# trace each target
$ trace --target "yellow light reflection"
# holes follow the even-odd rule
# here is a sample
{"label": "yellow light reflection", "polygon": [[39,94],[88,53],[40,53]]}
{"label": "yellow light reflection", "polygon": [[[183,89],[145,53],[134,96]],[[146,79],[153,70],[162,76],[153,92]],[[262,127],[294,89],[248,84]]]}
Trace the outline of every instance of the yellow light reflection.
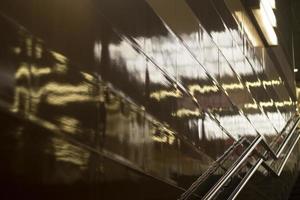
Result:
{"label": "yellow light reflection", "polygon": [[66,116],[61,116],[58,120],[60,123],[60,128],[64,131],[68,133],[75,133],[78,129],[79,124],[80,124],[79,120],[76,119],[72,117]]}
{"label": "yellow light reflection", "polygon": [[24,87],[20,86],[15,88],[14,98],[14,102],[11,108],[9,109],[13,112],[15,112],[15,113],[20,111],[20,106],[23,105],[23,109],[24,113],[29,113],[30,111],[30,93],[28,89]]}
{"label": "yellow light reflection", "polygon": [[180,118],[187,117],[192,117],[190,116],[196,117],[200,117],[201,115],[200,111],[198,110],[200,109],[192,110],[191,110],[183,108],[178,110],[174,113],[172,113],[172,116],[175,116]]}
{"label": "yellow light reflection", "polygon": [[15,79],[18,80],[22,78],[29,78],[30,76],[31,75],[37,77],[39,77],[51,74],[53,72],[60,73],[58,74],[66,73],[67,69],[67,66],[63,64],[58,64],[58,63],[54,66],[53,70],[49,67],[43,67],[31,66],[27,63],[21,63],[19,68],[18,69],[15,74]]}
{"label": "yellow light reflection", "polygon": [[51,73],[51,69],[48,67],[40,68],[40,67],[38,68],[34,66],[32,67],[31,68],[31,73],[35,76],[40,76],[47,75]]}
{"label": "yellow light reflection", "polygon": [[[276,101],[274,102],[273,100],[264,102],[259,102],[259,105],[262,107],[273,107],[275,105],[277,107],[282,107],[291,106],[295,105],[295,101],[294,103],[290,98],[287,102],[287,100],[283,101]],[[249,109],[257,109],[258,107],[257,103],[249,103],[251,104],[246,104],[245,103],[244,108]]]}
{"label": "yellow light reflection", "polygon": [[49,104],[54,105],[64,105],[75,102],[84,102],[93,101],[94,99],[89,96],[80,94],[67,94],[65,95],[52,95],[48,96],[47,101]]}
{"label": "yellow light reflection", "polygon": [[19,47],[13,47],[12,50],[14,54],[19,55],[22,51],[23,50]]}
{"label": "yellow light reflection", "polygon": [[267,81],[263,81],[263,85],[266,86],[274,86],[282,84],[281,78],[280,80],[273,80]]}
{"label": "yellow light reflection", "polygon": [[67,142],[64,140],[59,138],[55,138],[52,140],[55,158],[57,160],[63,162],[71,163],[72,164],[80,167],[80,169],[84,170],[87,166],[88,161],[90,154],[82,148]]}
{"label": "yellow light reflection", "polygon": [[43,50],[42,45],[38,43],[37,45],[36,43],[35,50],[35,55],[37,59],[41,59],[42,58]]}
{"label": "yellow light reflection", "polygon": [[257,103],[254,103],[250,104],[246,104],[245,103],[244,108],[249,109],[258,109],[258,107]]}
{"label": "yellow light reflection", "polygon": [[157,99],[155,100],[159,101],[168,97],[174,97],[176,98],[181,97],[183,96],[181,92],[178,90],[174,91],[160,90],[161,91],[157,91],[150,94],[150,98]]}
{"label": "yellow light reflection", "polygon": [[174,143],[175,139],[174,135],[165,135],[159,136],[153,135],[152,138],[154,141],[161,143],[166,143],[172,145]]}
{"label": "yellow light reflection", "polygon": [[194,95],[197,91],[198,92],[201,94],[213,92],[217,92],[218,91],[218,87],[217,86],[203,85],[205,86],[195,85],[191,85],[189,86],[188,86],[190,93]]}
{"label": "yellow light reflection", "polygon": [[[32,90],[30,93],[33,98],[33,100],[35,104],[39,104],[42,96],[44,96],[48,104],[59,106],[59,105],[62,106],[70,103],[77,102],[86,102],[97,101],[99,98],[90,94],[91,88],[90,90],[90,85],[86,84],[72,85],[53,82],[49,82],[49,83],[36,90]],[[15,104],[12,109],[17,111],[18,106],[21,103],[19,99],[20,95],[24,95],[28,96],[30,94],[29,93],[28,89],[18,86],[20,87],[16,87],[15,96]]]}
{"label": "yellow light reflection", "polygon": [[157,128],[155,129],[151,138],[155,141],[160,143],[164,143],[172,145],[173,144],[174,144],[176,138],[174,132],[170,130],[163,125],[158,122],[153,123],[159,128]]}
{"label": "yellow light reflection", "polygon": [[96,81],[95,80],[95,78],[91,75],[87,73],[83,72],[81,72],[81,73],[86,80],[92,82]]}
{"label": "yellow light reflection", "polygon": [[65,65],[68,61],[68,59],[63,55],[59,53],[52,51],[50,51],[56,60],[60,62],[60,63],[64,63]]}
{"label": "yellow light reflection", "polygon": [[29,78],[30,76],[30,72],[28,68],[30,66],[26,63],[21,63],[19,68],[18,69],[15,74],[15,79],[18,80],[22,78],[22,77]]}
{"label": "yellow light reflection", "polygon": [[28,37],[28,38],[25,39],[26,49],[27,56],[31,57],[32,55],[32,39]]}
{"label": "yellow light reflection", "polygon": [[[194,84],[188,86],[189,92],[193,95],[194,95],[198,93],[202,94],[215,93],[219,91],[218,87],[214,85],[200,85]],[[260,81],[262,80],[255,81],[249,82],[251,81],[246,81],[245,84],[248,89],[251,88],[256,88],[264,86],[264,87],[269,86],[278,86],[282,84],[282,80],[279,78],[279,79],[275,80],[277,79],[266,81],[267,80]],[[177,92],[165,90],[160,90],[162,91],[156,91],[150,94],[150,97],[157,100],[157,101],[161,101],[163,99],[170,97],[174,97],[179,98],[177,97],[182,97],[182,95],[178,90]],[[243,90],[244,88],[243,84],[241,83],[234,83],[230,84],[222,84],[222,86],[225,90],[225,92],[233,90]]]}
{"label": "yellow light reflection", "polygon": [[246,82],[246,86],[249,90],[250,87],[255,87],[253,88],[257,87],[261,87],[262,83],[261,84],[261,80],[257,80],[259,81],[251,82]]}
{"label": "yellow light reflection", "polygon": [[244,89],[244,87],[242,83],[233,83],[231,84],[222,84],[222,87],[226,90],[231,90],[240,89]]}

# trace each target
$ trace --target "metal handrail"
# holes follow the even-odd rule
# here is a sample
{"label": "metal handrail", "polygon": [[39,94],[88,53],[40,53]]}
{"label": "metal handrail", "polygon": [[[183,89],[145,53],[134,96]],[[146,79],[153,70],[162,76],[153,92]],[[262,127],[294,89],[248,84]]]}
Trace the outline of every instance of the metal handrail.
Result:
{"label": "metal handrail", "polygon": [[237,161],[235,161],[231,168],[227,171],[208,193],[203,197],[204,200],[208,200],[213,199],[213,198],[224,185],[225,184],[232,178],[232,176],[236,174],[236,173],[244,163],[249,156],[250,156],[262,139],[262,137],[257,137],[254,141],[247,149],[239,158]]}
{"label": "metal handrail", "polygon": [[[235,189],[231,194],[228,199],[229,200],[234,200],[239,194],[257,170],[259,166],[263,164],[264,162],[265,161],[261,158],[259,158],[251,169],[245,176],[238,185]],[[274,175],[278,177],[280,176],[287,161],[295,146],[299,140],[300,138],[300,134],[298,133],[296,134],[298,134],[296,138],[293,143],[288,150],[288,151],[281,165],[280,166],[278,171],[276,173],[271,167],[268,169],[272,170],[272,174],[276,174]]]}
{"label": "metal handrail", "polygon": [[261,157],[260,159],[256,161],[256,162],[253,166],[250,171],[249,170],[243,179],[238,185],[228,198],[226,199],[231,200],[232,200],[236,198],[242,189],[247,184],[250,179],[254,174],[258,168],[263,162],[263,160]]}
{"label": "metal handrail", "polygon": [[[296,134],[298,134],[293,142],[289,147],[281,164],[278,171],[274,171],[266,161],[265,155],[270,155],[271,160],[275,161],[282,157],[282,153],[286,148],[287,145],[293,137],[296,129],[300,121],[300,117],[297,115],[297,119],[289,133],[279,147],[276,152],[269,146],[262,135],[257,136],[251,144],[247,148],[232,165],[218,181],[205,195],[202,199],[206,200],[210,200],[215,198],[219,193],[220,189],[227,183],[231,180],[234,175],[238,174],[240,170],[247,160],[251,156],[255,153],[255,155],[259,157],[251,168],[230,195],[228,199],[235,199],[251,178],[257,170],[259,166],[264,166],[264,168],[276,176],[280,176],[281,173],[292,151],[300,138],[300,135],[297,131]],[[193,190],[188,190],[181,196],[180,200],[186,199],[192,194],[188,192],[193,192],[200,186],[193,184]],[[260,143],[266,151],[264,155],[262,155],[255,149]]]}
{"label": "metal handrail", "polygon": [[279,156],[279,154],[280,156],[282,152],[285,147],[290,139],[291,139],[292,134],[296,129],[299,123],[300,119],[299,116],[298,118],[290,133],[286,138],[285,140],[281,145],[278,150],[276,154],[278,158]]}
{"label": "metal handrail", "polygon": [[283,171],[283,169],[287,161],[295,146],[300,138],[300,134],[299,133],[294,142],[290,147],[285,157],[283,162],[280,167],[278,172],[278,176],[280,176],[282,171]]}
{"label": "metal handrail", "polygon": [[243,137],[241,137],[238,141],[234,142],[225,152],[225,153],[216,160],[207,171],[200,176],[189,188],[188,190],[187,190],[181,195],[180,200],[187,199],[190,197],[200,184],[204,182],[209,176],[216,172],[219,166],[223,166],[221,165],[226,161],[229,156],[231,156],[235,149],[240,145],[244,143],[247,139]]}

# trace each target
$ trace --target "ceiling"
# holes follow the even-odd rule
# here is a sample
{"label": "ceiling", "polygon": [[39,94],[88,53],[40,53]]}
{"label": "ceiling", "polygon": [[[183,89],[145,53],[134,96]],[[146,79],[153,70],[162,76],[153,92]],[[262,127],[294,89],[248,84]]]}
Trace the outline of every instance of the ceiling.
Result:
{"label": "ceiling", "polygon": [[298,70],[298,72],[296,72],[296,78],[297,82],[300,82],[300,1],[298,0],[291,0],[291,7],[293,22],[293,31],[294,39],[293,37],[294,45],[294,50],[295,62],[295,66]]}

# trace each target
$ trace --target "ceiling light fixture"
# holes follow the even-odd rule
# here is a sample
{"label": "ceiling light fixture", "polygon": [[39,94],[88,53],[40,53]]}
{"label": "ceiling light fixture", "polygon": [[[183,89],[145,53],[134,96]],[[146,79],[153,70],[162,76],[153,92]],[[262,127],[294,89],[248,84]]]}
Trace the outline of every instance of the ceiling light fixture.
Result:
{"label": "ceiling light fixture", "polygon": [[274,13],[274,9],[276,9],[276,7],[275,0],[256,0],[252,1],[248,1],[250,6],[252,12],[264,36],[268,44],[272,46],[274,45],[278,45],[278,39],[276,33],[274,29],[277,25],[277,22],[276,17]]}

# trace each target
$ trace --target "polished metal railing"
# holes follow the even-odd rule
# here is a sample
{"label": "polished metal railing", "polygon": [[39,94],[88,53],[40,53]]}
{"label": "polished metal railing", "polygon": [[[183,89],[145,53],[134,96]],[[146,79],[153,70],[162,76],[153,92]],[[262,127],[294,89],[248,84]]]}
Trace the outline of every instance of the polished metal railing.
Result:
{"label": "polished metal railing", "polygon": [[[226,188],[232,179],[237,175],[238,175],[241,179],[235,188],[229,194],[226,199],[232,200],[236,198],[260,166],[263,166],[265,170],[274,176],[280,176],[285,165],[295,146],[300,138],[300,135],[297,129],[298,125],[300,121],[300,117],[297,115],[293,118],[297,120],[291,120],[288,122],[286,127],[291,123],[293,123],[291,128],[286,136],[285,136],[278,149],[274,151],[272,147],[271,148],[262,135],[258,135],[252,142],[244,138],[241,138],[232,145],[209,169],[192,184],[190,188],[185,191],[180,197],[179,200],[186,200],[190,198],[196,191],[205,181],[207,179],[217,171],[218,167],[222,167],[222,164],[226,161],[228,157],[232,155],[235,150],[240,144],[247,148],[243,152],[233,163],[218,180],[204,195],[201,195],[203,200],[209,200],[216,199],[222,191],[226,190]],[[249,169],[242,178],[241,178],[239,174],[245,165],[250,166]],[[278,160],[282,161],[277,169],[273,169],[271,165]],[[259,146],[263,147],[263,155],[258,149]],[[282,130],[286,132],[285,128]],[[283,137],[280,134],[279,137]],[[282,153],[285,151],[287,153]],[[278,138],[274,139],[277,140]]]}
{"label": "polished metal railing", "polygon": [[189,199],[190,197],[201,184],[202,184],[221,167],[222,168],[224,168],[223,165],[226,160],[232,155],[237,148],[247,141],[247,139],[242,137],[241,138],[228,148],[226,152],[214,162],[208,170],[204,173],[190,186],[188,190],[187,190],[182,194],[180,199]]}

